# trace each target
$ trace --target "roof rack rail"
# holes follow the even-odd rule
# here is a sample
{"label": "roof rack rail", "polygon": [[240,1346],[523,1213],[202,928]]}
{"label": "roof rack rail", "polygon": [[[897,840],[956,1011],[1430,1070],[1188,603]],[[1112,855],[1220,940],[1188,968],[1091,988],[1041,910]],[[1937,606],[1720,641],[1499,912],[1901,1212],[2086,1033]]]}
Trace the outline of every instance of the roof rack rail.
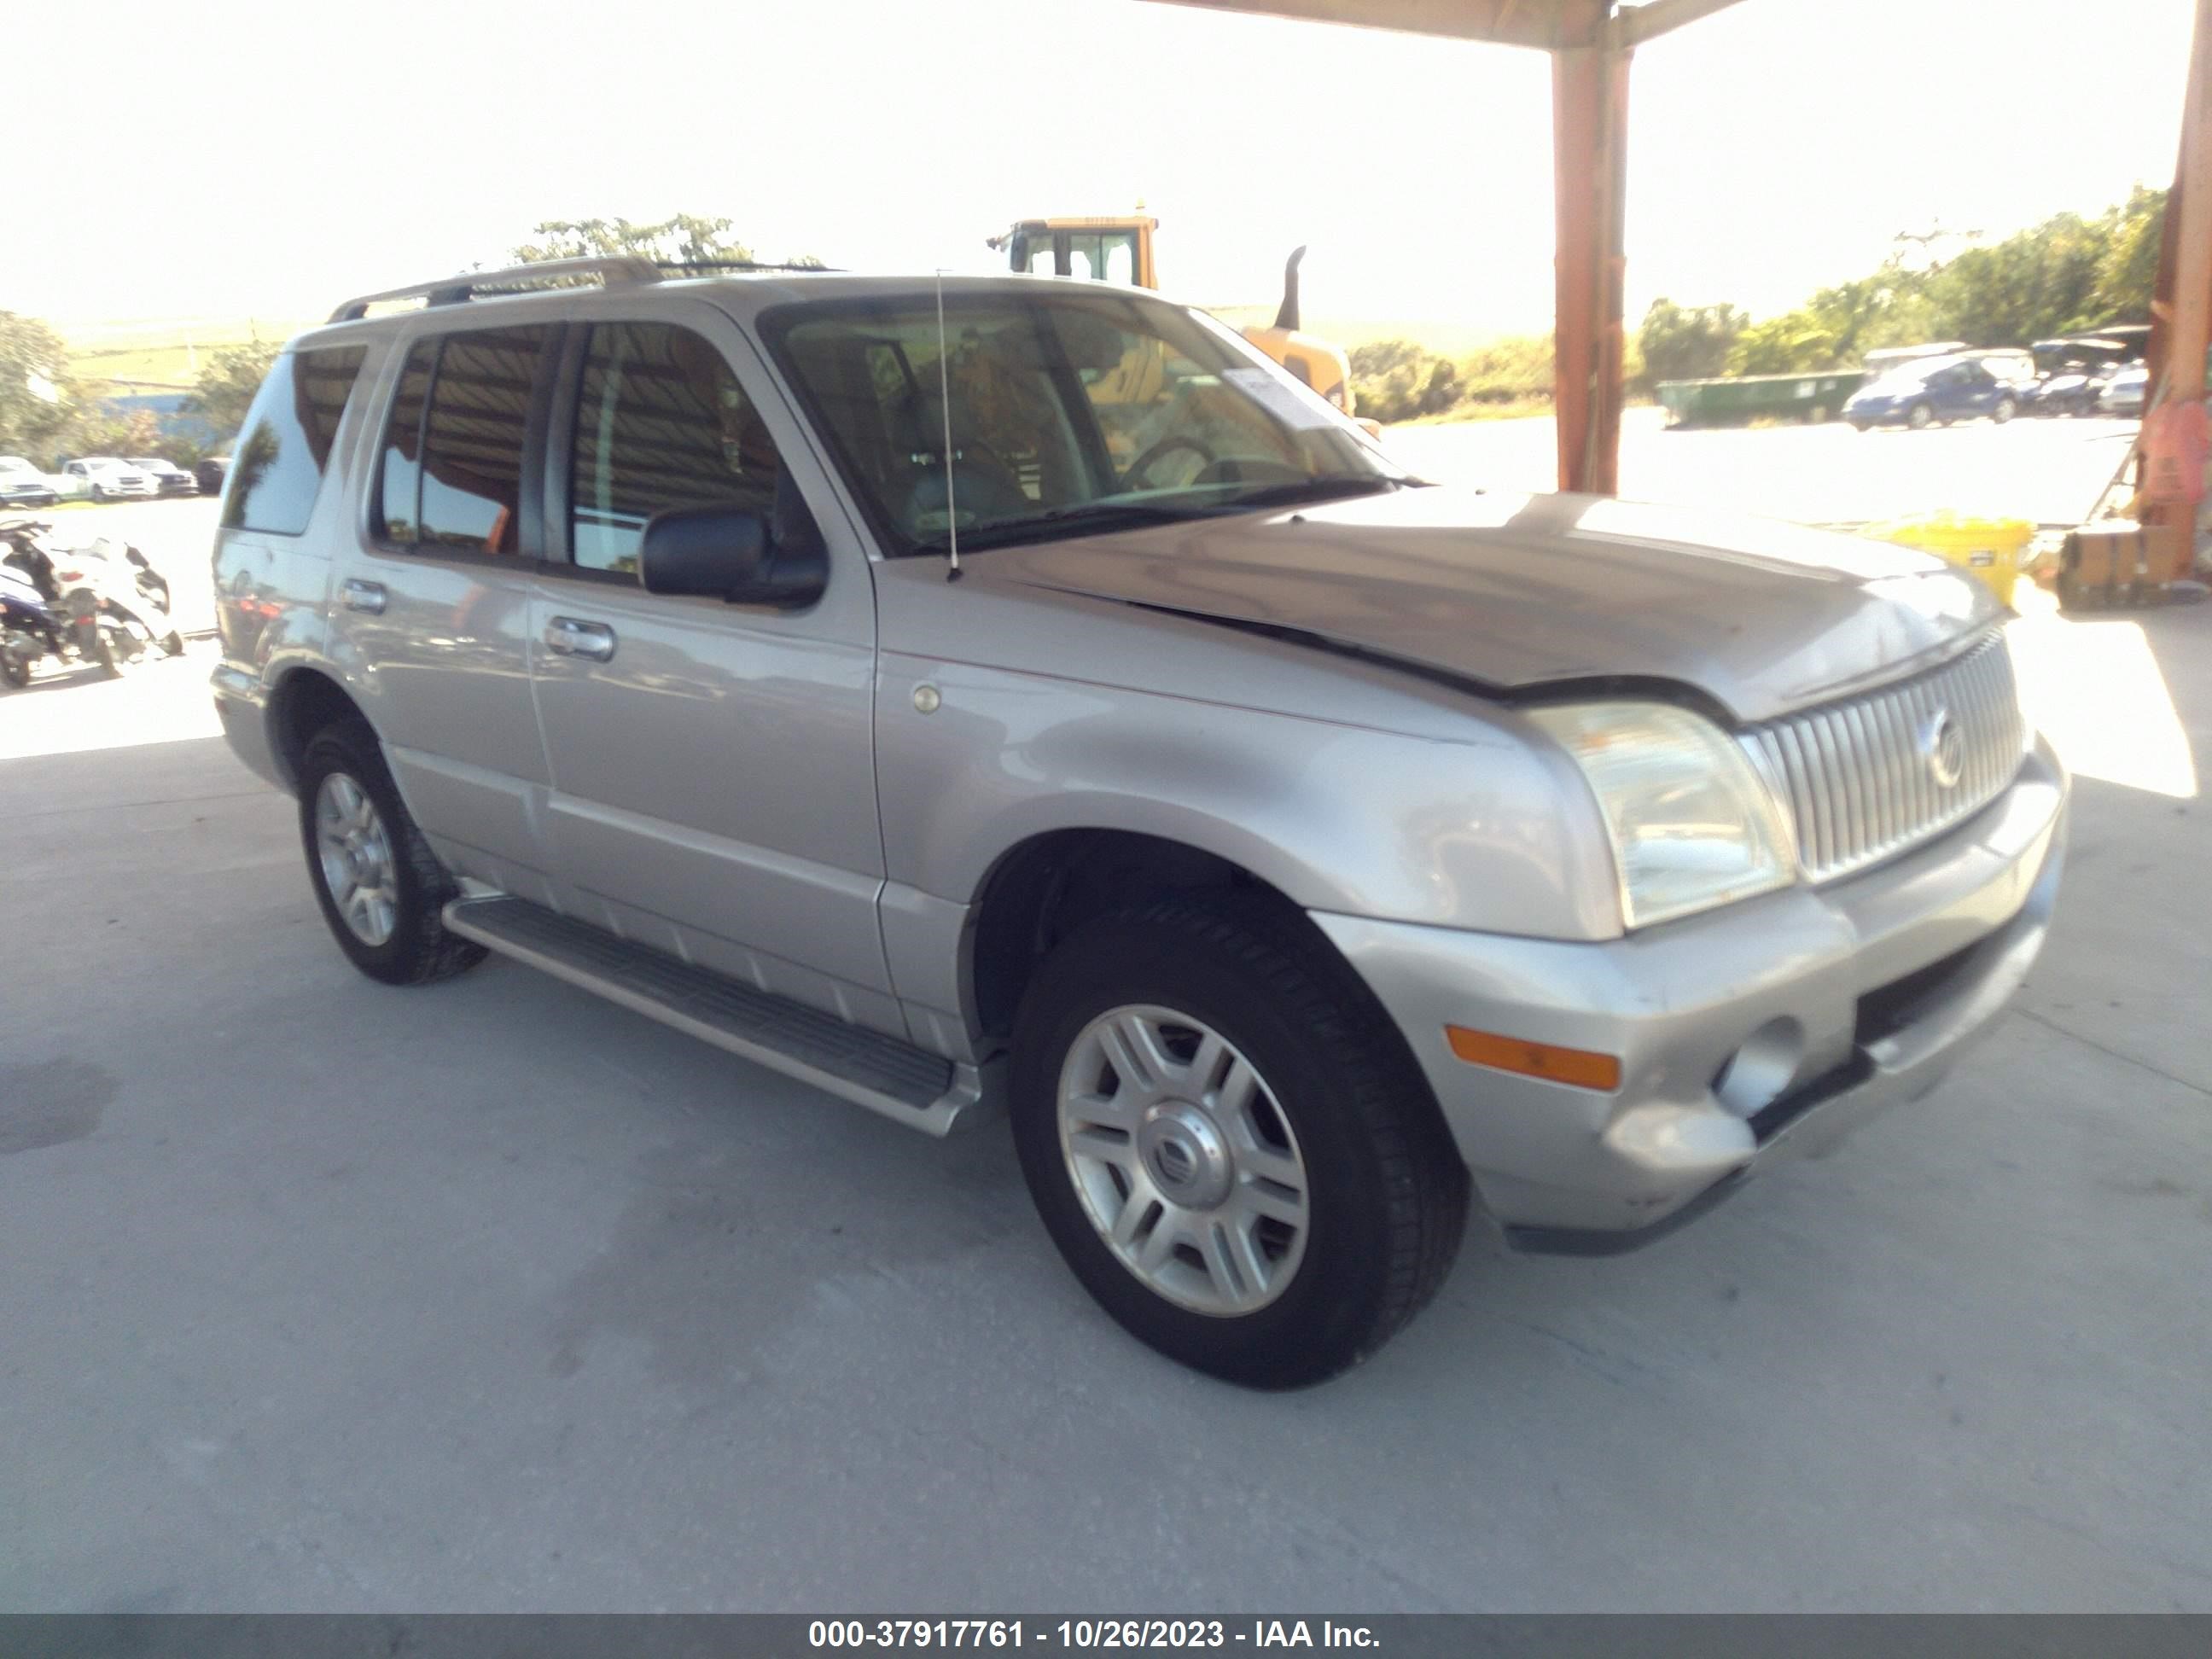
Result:
{"label": "roof rack rail", "polygon": [[787,271],[817,274],[844,274],[843,269],[819,264],[711,258],[690,260],[653,260],[653,264],[660,271],[702,271],[721,270],[762,271]]}
{"label": "roof rack rail", "polygon": [[597,275],[607,287],[627,283],[653,283],[662,279],[662,270],[653,261],[632,256],[592,256],[540,262],[489,271],[465,272],[438,280],[356,296],[336,307],[329,320],[333,323],[360,319],[374,304],[421,298],[430,307],[467,302],[482,291],[540,283],[551,278]]}

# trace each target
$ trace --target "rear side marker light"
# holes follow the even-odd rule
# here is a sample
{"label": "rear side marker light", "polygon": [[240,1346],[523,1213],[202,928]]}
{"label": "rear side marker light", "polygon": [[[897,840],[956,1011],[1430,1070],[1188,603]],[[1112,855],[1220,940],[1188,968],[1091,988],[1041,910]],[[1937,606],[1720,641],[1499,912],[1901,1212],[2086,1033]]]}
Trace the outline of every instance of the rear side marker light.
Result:
{"label": "rear side marker light", "polygon": [[1617,1056],[1538,1042],[1449,1024],[1444,1029],[1451,1049],[1458,1058],[1471,1064],[1602,1092],[1617,1091],[1621,1081],[1621,1063]]}

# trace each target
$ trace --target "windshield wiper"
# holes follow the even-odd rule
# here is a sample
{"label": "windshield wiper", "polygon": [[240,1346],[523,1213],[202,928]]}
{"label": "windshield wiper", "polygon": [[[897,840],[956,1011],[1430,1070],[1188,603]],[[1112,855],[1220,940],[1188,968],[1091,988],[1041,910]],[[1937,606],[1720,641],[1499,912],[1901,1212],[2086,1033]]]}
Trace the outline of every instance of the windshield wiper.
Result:
{"label": "windshield wiper", "polygon": [[1309,477],[1267,485],[1217,498],[1213,507],[1221,512],[1243,512],[1274,507],[1302,505],[1395,491],[1407,488],[1428,487],[1427,481],[1409,477],[1401,478],[1376,474],[1319,474]]}
{"label": "windshield wiper", "polygon": [[[1104,501],[1062,506],[1013,519],[995,520],[961,531],[958,539],[963,551],[1158,524],[1182,523],[1237,514],[1273,507],[1318,502],[1427,485],[1427,480],[1374,474],[1325,474],[1176,504],[1123,501]],[[950,538],[940,536],[915,544],[915,553],[943,555],[950,550]]]}
{"label": "windshield wiper", "polygon": [[[986,549],[1027,540],[1043,540],[1156,524],[1184,522],[1211,516],[1215,509],[1211,504],[1170,506],[1155,503],[1103,501],[1061,506],[1013,519],[994,520],[960,531],[958,540],[962,550]],[[942,555],[950,550],[951,538],[941,536],[915,543],[914,552]]]}

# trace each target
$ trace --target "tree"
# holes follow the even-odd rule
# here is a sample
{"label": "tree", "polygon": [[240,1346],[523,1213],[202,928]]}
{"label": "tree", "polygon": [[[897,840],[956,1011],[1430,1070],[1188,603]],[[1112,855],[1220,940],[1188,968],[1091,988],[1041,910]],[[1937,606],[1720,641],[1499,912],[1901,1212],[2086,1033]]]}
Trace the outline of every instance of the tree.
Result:
{"label": "tree", "polygon": [[1722,374],[1730,350],[1750,320],[1745,313],[1729,303],[1686,309],[1663,297],[1654,301],[1644,317],[1638,336],[1644,364],[1641,378],[1647,383],[1706,378]]}
{"label": "tree", "polygon": [[1990,245],[1967,249],[1929,277],[1928,289],[1942,335],[1977,346],[2021,345],[2063,331],[2090,307],[2107,240],[2101,227],[2065,212]]}
{"label": "tree", "polygon": [[80,393],[68,372],[67,349],[59,337],[44,322],[0,310],[0,454],[46,456],[75,416],[80,402]]}
{"label": "tree", "polygon": [[59,439],[58,447],[72,456],[108,455],[129,458],[164,455],[175,446],[165,441],[159,417],[150,409],[113,410],[94,402],[82,407]]}
{"label": "tree", "polygon": [[1393,422],[1443,412],[1459,401],[1458,371],[1454,364],[1409,341],[1390,340],[1358,345],[1350,354],[1355,406],[1363,414],[1381,422]]}
{"label": "tree", "polygon": [[2162,239],[2167,191],[2137,185],[2126,204],[2109,209],[2100,226],[2105,242],[2093,289],[2085,312],[2073,319],[2072,329],[2087,330],[2118,323],[2133,323],[2148,320]]}
{"label": "tree", "polygon": [[276,344],[258,341],[216,351],[198,380],[194,392],[183,407],[186,412],[200,416],[227,441],[243,428],[247,410],[281,348]]}
{"label": "tree", "polygon": [[[623,218],[543,222],[532,232],[540,240],[515,246],[510,256],[512,263],[522,264],[583,257],[629,256],[679,266],[708,266],[718,263],[752,263],[757,257],[749,246],[729,236],[732,220],[679,214],[659,223],[637,224]],[[804,254],[784,263],[819,269],[820,259]]]}

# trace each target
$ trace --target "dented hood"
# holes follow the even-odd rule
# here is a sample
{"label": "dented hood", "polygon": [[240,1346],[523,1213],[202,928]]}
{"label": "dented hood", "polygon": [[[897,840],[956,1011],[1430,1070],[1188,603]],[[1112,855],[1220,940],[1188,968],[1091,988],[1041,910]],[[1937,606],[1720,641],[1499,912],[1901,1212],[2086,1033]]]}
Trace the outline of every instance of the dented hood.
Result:
{"label": "dented hood", "polygon": [[1924,668],[1953,653],[2003,612],[1985,588],[1926,554],[1770,521],[1572,495],[1525,496],[1437,486],[1308,507],[992,550],[975,561],[989,579],[1152,607],[1234,625],[1294,631],[1367,654],[1508,691],[1578,681],[1669,682],[1699,690],[1745,722],[1758,721]]}

